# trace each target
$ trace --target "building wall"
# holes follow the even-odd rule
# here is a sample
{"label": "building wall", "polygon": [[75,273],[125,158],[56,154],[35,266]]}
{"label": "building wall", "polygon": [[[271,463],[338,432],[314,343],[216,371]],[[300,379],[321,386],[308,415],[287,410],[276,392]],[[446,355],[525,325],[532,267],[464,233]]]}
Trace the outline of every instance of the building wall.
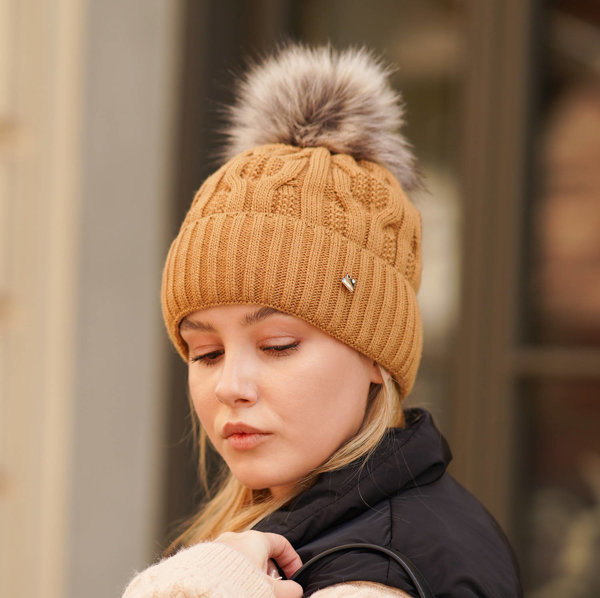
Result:
{"label": "building wall", "polygon": [[162,335],[158,294],[162,261],[166,248],[173,114],[176,99],[178,3],[166,0],[108,1],[49,0],[43,3],[6,0],[0,4],[0,265],[1,318],[0,423],[0,595],[45,598],[118,596],[130,575],[153,557],[161,492],[165,343]]}

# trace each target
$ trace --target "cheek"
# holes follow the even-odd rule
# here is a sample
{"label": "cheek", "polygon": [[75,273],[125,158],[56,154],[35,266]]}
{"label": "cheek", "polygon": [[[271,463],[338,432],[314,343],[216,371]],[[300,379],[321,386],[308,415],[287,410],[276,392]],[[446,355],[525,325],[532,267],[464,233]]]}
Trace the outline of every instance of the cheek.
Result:
{"label": "cheek", "polygon": [[210,398],[209,394],[202,384],[200,384],[190,375],[188,386],[189,396],[194,410],[201,424],[212,439],[212,424],[216,415],[217,402]]}
{"label": "cheek", "polygon": [[328,433],[333,439],[346,438],[355,433],[359,428],[364,416],[370,383],[369,373],[363,362],[353,356],[342,355],[339,359],[325,359],[319,354],[312,359],[303,364],[303,368],[294,372],[294,378],[288,388],[295,388],[288,412],[291,416],[290,425],[303,424],[295,426],[298,430],[302,429],[312,436]]}

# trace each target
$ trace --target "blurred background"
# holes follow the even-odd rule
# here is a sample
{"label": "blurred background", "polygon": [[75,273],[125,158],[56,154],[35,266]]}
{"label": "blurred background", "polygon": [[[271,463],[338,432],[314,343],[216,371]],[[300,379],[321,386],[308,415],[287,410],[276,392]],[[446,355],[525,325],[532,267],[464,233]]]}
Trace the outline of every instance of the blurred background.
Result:
{"label": "blurred background", "polygon": [[528,598],[600,597],[600,116],[600,3],[596,0],[177,0],[0,0],[0,596],[20,598],[117,598],[128,579],[158,555],[179,523],[199,500],[185,386],[185,368],[167,342],[160,315],[159,286],[164,256],[196,189],[217,164],[219,112],[244,64],[287,40],[372,47],[397,67],[392,80],[405,97],[409,136],[426,177],[429,192],[413,197],[424,216],[424,277],[420,295],[425,327],[425,348],[418,384],[409,402],[429,407],[454,450],[453,474],[487,505],[507,532],[519,556]]}

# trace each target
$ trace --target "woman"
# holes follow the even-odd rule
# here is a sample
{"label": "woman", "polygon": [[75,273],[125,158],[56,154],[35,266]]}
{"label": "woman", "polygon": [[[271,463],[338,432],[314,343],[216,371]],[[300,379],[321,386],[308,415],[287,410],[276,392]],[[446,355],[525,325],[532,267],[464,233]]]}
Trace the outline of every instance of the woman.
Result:
{"label": "woman", "polygon": [[[482,506],[445,472],[451,453],[425,410],[402,410],[401,401],[413,387],[421,351],[421,327],[416,295],[420,279],[420,216],[405,194],[419,184],[410,149],[398,130],[403,118],[398,97],[388,84],[386,70],[366,52],[290,47],[251,71],[240,85],[238,101],[231,111],[228,161],[202,185],[170,250],[163,276],[162,301],[164,318],[172,341],[189,366],[189,395],[200,424],[202,460],[207,437],[229,468],[221,487],[175,542],[173,548],[187,547],[138,575],[126,590],[125,598],[157,597],[294,596],[415,596],[427,584],[436,596],[519,596],[520,588],[515,563],[502,532]],[[286,579],[315,556],[299,578],[303,587]]]}

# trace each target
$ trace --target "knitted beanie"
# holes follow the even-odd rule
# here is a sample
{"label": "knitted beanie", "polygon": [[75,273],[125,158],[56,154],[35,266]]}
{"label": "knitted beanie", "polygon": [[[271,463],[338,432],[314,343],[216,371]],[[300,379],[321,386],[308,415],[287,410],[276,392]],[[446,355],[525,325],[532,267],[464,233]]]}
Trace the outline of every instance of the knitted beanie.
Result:
{"label": "knitted beanie", "polygon": [[422,329],[416,297],[421,277],[421,229],[419,213],[403,192],[417,184],[412,155],[404,139],[397,133],[403,117],[398,95],[389,86],[386,69],[364,49],[337,53],[329,48],[310,49],[293,45],[251,70],[239,86],[237,103],[230,111],[228,161],[202,184],[169,252],[163,274],[162,293],[163,314],[170,337],[183,358],[187,359],[187,348],[178,331],[182,318],[195,311],[226,304],[256,304],[274,308],[302,319],[383,365],[397,382],[403,397],[412,389],[421,354]]}

